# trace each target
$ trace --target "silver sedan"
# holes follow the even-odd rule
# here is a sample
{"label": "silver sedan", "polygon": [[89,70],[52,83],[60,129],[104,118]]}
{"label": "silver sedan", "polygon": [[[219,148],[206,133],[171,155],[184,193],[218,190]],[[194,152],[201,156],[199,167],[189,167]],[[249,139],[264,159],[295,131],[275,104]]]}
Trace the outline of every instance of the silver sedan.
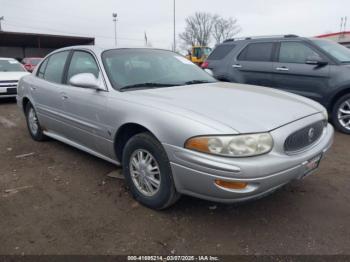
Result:
{"label": "silver sedan", "polygon": [[166,208],[175,202],[181,194],[185,194],[214,201],[229,203],[259,198],[296,179],[301,179],[315,171],[324,154],[332,144],[334,130],[327,120],[327,112],[321,105],[306,98],[272,89],[245,85],[219,82],[183,57],[170,51],[150,49],[101,49],[96,47],[82,46],[61,49],[49,54],[31,75],[23,78],[19,83],[17,100],[26,117],[29,132],[34,140],[41,141],[48,137],[56,139],[115,164],[123,166],[123,173],[134,197],[143,204],[154,209]]}

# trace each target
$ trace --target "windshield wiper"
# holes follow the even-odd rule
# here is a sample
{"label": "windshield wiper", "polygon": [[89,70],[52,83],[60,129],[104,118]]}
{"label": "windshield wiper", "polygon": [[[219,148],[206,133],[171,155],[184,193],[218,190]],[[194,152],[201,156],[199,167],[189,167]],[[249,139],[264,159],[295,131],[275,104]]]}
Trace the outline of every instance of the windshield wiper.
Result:
{"label": "windshield wiper", "polygon": [[185,85],[200,84],[209,83],[213,83],[212,81],[204,80],[190,80],[192,81],[188,81],[183,84]]}
{"label": "windshield wiper", "polygon": [[128,85],[121,88],[119,89],[122,90],[132,89],[143,88],[155,88],[166,87],[179,86],[175,84],[157,83],[148,82],[146,83],[141,83],[132,85]]}

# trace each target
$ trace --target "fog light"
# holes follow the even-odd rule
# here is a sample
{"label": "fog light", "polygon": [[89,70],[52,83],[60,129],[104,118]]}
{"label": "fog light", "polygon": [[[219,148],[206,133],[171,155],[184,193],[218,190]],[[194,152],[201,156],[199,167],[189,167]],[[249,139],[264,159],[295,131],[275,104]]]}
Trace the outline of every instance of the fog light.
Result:
{"label": "fog light", "polygon": [[216,179],[215,182],[215,184],[221,187],[229,189],[245,189],[247,187],[248,183],[240,182],[236,182],[220,180]]}

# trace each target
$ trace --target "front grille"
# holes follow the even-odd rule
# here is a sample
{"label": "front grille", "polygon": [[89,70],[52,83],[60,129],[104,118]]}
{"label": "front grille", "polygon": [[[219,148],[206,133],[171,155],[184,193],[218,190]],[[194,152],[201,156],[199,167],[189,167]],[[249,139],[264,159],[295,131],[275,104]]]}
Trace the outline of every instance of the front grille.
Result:
{"label": "front grille", "polygon": [[18,83],[18,80],[11,80],[3,81],[5,80],[0,80],[0,87],[16,87]]}
{"label": "front grille", "polygon": [[286,140],[284,144],[284,148],[286,152],[293,152],[300,151],[310,146],[316,142],[321,136],[326,125],[324,121],[319,121],[301,129],[295,132],[289,136]]}
{"label": "front grille", "polygon": [[17,80],[0,80],[0,83],[16,83],[19,81]]}

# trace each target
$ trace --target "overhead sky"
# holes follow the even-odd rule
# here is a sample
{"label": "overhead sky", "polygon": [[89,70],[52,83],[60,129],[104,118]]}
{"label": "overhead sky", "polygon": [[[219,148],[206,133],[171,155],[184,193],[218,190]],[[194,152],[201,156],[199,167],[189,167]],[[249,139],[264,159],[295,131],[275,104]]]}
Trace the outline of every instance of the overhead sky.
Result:
{"label": "overhead sky", "polygon": [[[173,0],[0,0],[0,17],[4,15],[5,19],[2,23],[2,30],[7,31],[34,32],[57,34],[91,36],[96,37],[96,45],[114,45],[114,26],[112,20],[112,12],[118,13],[117,31],[118,43],[122,46],[144,46],[144,33],[146,32],[149,41],[154,47],[171,48],[173,35]],[[320,34],[339,31],[341,17],[349,15],[348,28],[350,28],[350,0],[344,0],[214,0],[176,0],[176,28],[177,36],[185,27],[185,18],[197,11],[201,11],[219,14],[224,17],[236,17],[243,31],[238,36],[270,35],[294,33],[302,36],[312,36]]]}

